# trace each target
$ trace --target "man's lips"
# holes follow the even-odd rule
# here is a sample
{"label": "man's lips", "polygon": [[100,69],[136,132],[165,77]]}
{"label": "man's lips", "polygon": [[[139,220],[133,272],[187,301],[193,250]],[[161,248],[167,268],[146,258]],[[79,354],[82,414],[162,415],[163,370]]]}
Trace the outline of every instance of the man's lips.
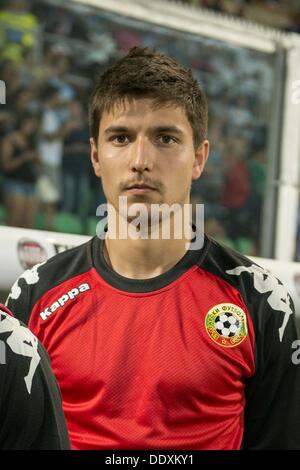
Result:
{"label": "man's lips", "polygon": [[146,184],[134,184],[136,185],[132,185],[127,188],[128,189],[149,189],[154,190],[155,188]]}
{"label": "man's lips", "polygon": [[129,193],[141,194],[157,190],[155,188],[146,184],[134,184],[136,185],[132,185],[126,188],[126,191],[131,192]]}

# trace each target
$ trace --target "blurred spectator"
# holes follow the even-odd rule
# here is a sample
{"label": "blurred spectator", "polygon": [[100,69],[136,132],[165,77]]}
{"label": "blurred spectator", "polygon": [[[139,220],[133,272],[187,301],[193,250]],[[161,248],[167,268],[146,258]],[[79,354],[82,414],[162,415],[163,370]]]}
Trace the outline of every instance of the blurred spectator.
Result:
{"label": "blurred spectator", "polygon": [[39,25],[37,17],[30,13],[30,3],[26,0],[10,0],[7,4],[5,9],[0,12],[0,45],[1,43],[0,54],[1,58],[8,58],[18,63],[22,62],[23,53],[24,49],[31,48],[35,46],[37,30]]}
{"label": "blurred spectator", "polygon": [[249,107],[246,98],[243,96],[238,96],[234,101],[234,105],[229,108],[228,117],[228,124],[233,127],[237,128],[248,127],[251,123],[253,119],[252,113],[249,111]]}
{"label": "blurred spectator", "polygon": [[88,212],[90,216],[95,216],[98,206],[107,202],[103,190],[101,182],[101,180],[99,185],[99,180],[94,173],[95,172],[91,172],[90,179],[90,202],[88,208]]}
{"label": "blurred spectator", "polygon": [[246,207],[250,194],[251,187],[250,174],[245,159],[245,151],[246,141],[239,139],[232,139],[229,144],[226,151],[225,158],[226,171],[224,185],[222,191],[221,201],[222,205],[228,209],[229,213],[229,218],[227,224],[227,230],[230,237],[234,240],[240,236],[247,235],[249,229],[248,225],[252,222],[247,213]]}
{"label": "blurred spectator", "polygon": [[264,199],[266,192],[267,162],[265,149],[261,148],[256,151],[247,162],[248,169],[249,169],[251,189],[249,199],[247,205],[247,209],[251,214],[252,223],[249,228],[248,236],[252,237],[256,241],[257,247],[259,250],[260,240],[261,217]]}
{"label": "blurred spectator", "polygon": [[36,146],[36,137],[38,126],[38,119],[35,114],[25,113],[20,118],[16,130],[10,133],[3,139],[1,155],[1,166],[4,173],[4,192],[6,209],[7,225],[30,228],[32,227],[37,207],[36,189],[36,185],[39,157]]}
{"label": "blurred spectator", "polygon": [[291,22],[288,29],[290,30],[288,31],[294,32],[299,34],[300,32],[300,11],[296,11],[294,15],[292,17]]}
{"label": "blurred spectator", "polygon": [[249,172],[250,170],[251,188],[252,193],[256,196],[259,201],[258,206],[262,201],[264,196],[267,172],[266,161],[266,156],[265,149],[263,148],[256,151],[253,156],[249,159],[248,164]]}
{"label": "blurred spectator", "polygon": [[41,110],[41,104],[39,101],[37,91],[28,87],[17,90],[19,91],[14,95],[14,109],[16,116],[18,116],[27,111],[31,111],[33,112]]}
{"label": "blurred spectator", "polygon": [[219,203],[224,177],[224,161],[225,141],[223,133],[223,123],[221,119],[216,118],[211,120],[211,124],[209,132],[210,148],[209,158],[205,166],[205,168],[201,178],[193,182],[193,191],[197,191],[203,198],[206,203]]}
{"label": "blurred spectator", "polygon": [[233,241],[227,235],[225,226],[220,221],[215,218],[211,217],[212,218],[206,218],[205,221],[205,230],[206,234],[212,237],[218,241],[218,242],[223,243],[232,248],[235,248],[235,245]]}
{"label": "blurred spectator", "polygon": [[89,183],[91,168],[89,156],[89,130],[87,120],[85,116],[81,102],[76,99],[69,104],[70,114],[70,123],[67,128],[64,144],[63,173],[63,185],[64,195],[62,208],[63,212],[74,213],[78,215],[82,218],[87,214],[87,210],[89,187]]}
{"label": "blurred spectator", "polygon": [[74,88],[69,84],[67,80],[67,76],[70,71],[71,63],[71,52],[69,48],[61,44],[50,47],[45,56],[44,63],[44,68],[49,71],[47,73],[48,77],[47,82],[52,86],[57,88],[61,99],[67,102],[73,99],[75,95]]}
{"label": "blurred spectator", "polygon": [[[62,2],[60,7],[56,1],[55,6],[49,2],[39,1],[33,2],[33,11],[39,18],[45,32],[58,36],[78,39],[82,41],[89,41],[90,37],[89,35],[90,31],[88,22],[85,20],[86,16],[81,14],[74,14],[71,8],[74,4],[75,9],[77,5],[72,2],[66,3],[66,8],[64,8],[64,2]],[[92,19],[94,18],[94,14],[92,14]]]}
{"label": "blurred spectator", "polygon": [[255,256],[258,254],[254,241],[249,237],[240,237],[234,240],[230,239],[227,234],[225,225],[219,220],[215,218],[211,217],[205,219],[205,230],[206,234],[212,237],[219,242],[233,249],[241,252],[249,256]]}
{"label": "blurred spectator", "polygon": [[[198,204],[202,204],[202,206],[204,202],[199,194],[195,192],[191,192],[190,199],[190,203],[192,206],[192,211],[191,213],[192,221],[194,224],[198,224],[196,223],[200,221],[197,220],[198,209],[197,206]],[[204,214],[204,219],[205,217],[205,212]]]}
{"label": "blurred spectator", "polygon": [[62,174],[63,140],[65,133],[65,129],[59,117],[58,111],[61,105],[61,101],[58,90],[54,87],[47,85],[41,93],[41,99],[44,106],[41,123],[40,131],[39,146],[42,168],[38,183],[38,188],[40,200],[44,204],[44,208],[46,217],[46,228],[51,231],[54,226],[54,221],[57,205],[61,199],[62,195]]}
{"label": "blurred spectator", "polygon": [[23,49],[23,54],[22,67],[20,71],[20,75],[22,86],[31,86],[34,81],[37,81],[42,79],[44,75],[42,68],[40,64],[37,60],[33,49],[29,48]]}
{"label": "blurred spectator", "polygon": [[0,109],[0,139],[1,139],[7,135],[10,130],[13,126],[14,121],[14,117],[12,113],[8,110],[1,106]]}
{"label": "blurred spectator", "polygon": [[130,50],[129,49],[135,46],[139,46],[142,42],[142,38],[141,38],[136,34],[134,32],[123,30],[125,29],[119,29],[121,30],[115,32],[115,38],[120,51],[124,52],[122,53],[126,53]]}

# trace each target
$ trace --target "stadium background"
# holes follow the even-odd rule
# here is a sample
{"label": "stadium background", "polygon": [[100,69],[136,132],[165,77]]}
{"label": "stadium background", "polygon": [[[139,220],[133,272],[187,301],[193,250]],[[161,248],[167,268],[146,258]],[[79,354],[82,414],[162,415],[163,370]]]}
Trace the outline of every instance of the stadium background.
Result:
{"label": "stadium background", "polygon": [[[62,233],[92,236],[99,221],[95,214],[97,206],[105,200],[99,182],[93,175],[89,161],[87,104],[93,78],[135,45],[153,47],[170,55],[191,69],[209,96],[209,138],[211,142],[211,153],[205,172],[193,186],[192,202],[205,204],[206,231],[216,239],[247,255],[279,260],[283,264],[274,268],[286,278],[296,303],[300,302],[300,265],[291,262],[300,262],[300,195],[299,190],[300,168],[300,105],[292,101],[293,85],[300,76],[300,1],[202,0],[175,2],[116,1],[98,0],[65,1],[49,0],[0,0],[0,78],[6,84],[6,103],[0,105],[1,170],[0,175],[0,291],[0,300],[4,299],[9,278],[17,275],[41,256],[49,256],[49,249],[43,247],[43,232],[27,232],[27,229],[45,230]],[[33,204],[10,220],[6,205],[6,193],[8,173],[3,156],[3,149],[13,133],[21,134],[28,125],[31,121],[31,137],[25,139],[24,151],[37,154],[32,161],[34,183],[39,189]],[[62,236],[58,240],[52,254],[84,239]],[[55,145],[50,148],[43,135],[53,132]],[[5,272],[13,263],[20,263],[9,277]],[[57,184],[47,177],[50,170]],[[24,180],[29,167],[24,164]],[[22,231],[13,229],[10,225],[22,227]]]}

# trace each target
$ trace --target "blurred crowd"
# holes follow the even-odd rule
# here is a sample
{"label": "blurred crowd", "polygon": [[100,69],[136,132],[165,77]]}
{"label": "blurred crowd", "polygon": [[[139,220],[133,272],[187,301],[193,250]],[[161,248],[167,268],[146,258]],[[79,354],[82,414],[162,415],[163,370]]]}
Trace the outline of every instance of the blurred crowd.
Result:
{"label": "blurred crowd", "polygon": [[273,28],[279,28],[283,30],[298,33],[300,33],[300,4],[299,0],[183,0],[184,2],[196,6],[213,10],[217,12],[233,16],[235,16]]}
{"label": "blurred crowd", "polygon": [[[71,47],[60,43],[58,36],[66,33],[58,30],[62,19],[57,16],[51,19],[51,10],[45,22],[42,2],[30,2],[23,0],[11,0],[3,3],[3,8],[0,12],[0,34],[2,39],[0,51],[1,79],[6,83],[6,105],[0,107],[1,169],[1,181],[2,221],[8,225],[30,228],[34,227],[52,230],[60,229],[79,233],[87,231],[86,222],[87,218],[95,214],[97,205],[105,201],[101,188],[93,175],[89,161],[89,134],[87,118],[87,105],[90,85],[76,73],[76,64],[73,64]],[[55,42],[45,39],[53,21],[57,31]],[[58,216],[65,213],[64,218]]]}
{"label": "blurred crowd", "polygon": [[103,70],[135,45],[154,47],[172,56],[185,66],[190,67],[208,95],[210,110],[209,136],[211,143],[211,154],[203,176],[192,186],[192,202],[205,204],[206,231],[220,241],[250,255],[260,254],[260,221],[266,184],[268,130],[272,97],[273,69],[272,59],[254,51],[231,46],[213,40],[165,29],[67,1],[63,3],[55,0],[10,0],[0,2],[0,78],[6,82],[6,105],[0,105],[1,170],[0,185],[0,222],[13,226],[30,227],[77,233],[93,234],[95,230],[97,205],[105,201],[101,185],[93,175],[89,161],[87,106],[92,80],[96,73]]}

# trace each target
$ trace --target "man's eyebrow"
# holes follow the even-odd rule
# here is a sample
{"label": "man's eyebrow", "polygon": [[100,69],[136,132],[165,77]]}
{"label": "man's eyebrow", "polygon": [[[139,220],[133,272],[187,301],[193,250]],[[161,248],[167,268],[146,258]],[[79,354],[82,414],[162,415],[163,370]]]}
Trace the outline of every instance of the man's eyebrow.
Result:
{"label": "man's eyebrow", "polygon": [[156,126],[152,128],[151,127],[151,131],[159,133],[171,133],[181,135],[185,134],[184,133],[181,129],[174,125],[165,125],[161,126]]}
{"label": "man's eyebrow", "polygon": [[[151,132],[160,133],[171,133],[179,135],[183,135],[184,133],[181,129],[174,125],[163,125],[161,126],[155,126],[150,128]],[[114,133],[122,133],[130,132],[130,128],[129,128],[125,126],[111,126],[106,129],[105,130],[105,134]]]}
{"label": "man's eyebrow", "polygon": [[108,127],[105,131],[106,134],[111,133],[118,132],[116,133],[124,132],[128,132],[129,130],[129,128],[124,126],[112,126]]}

